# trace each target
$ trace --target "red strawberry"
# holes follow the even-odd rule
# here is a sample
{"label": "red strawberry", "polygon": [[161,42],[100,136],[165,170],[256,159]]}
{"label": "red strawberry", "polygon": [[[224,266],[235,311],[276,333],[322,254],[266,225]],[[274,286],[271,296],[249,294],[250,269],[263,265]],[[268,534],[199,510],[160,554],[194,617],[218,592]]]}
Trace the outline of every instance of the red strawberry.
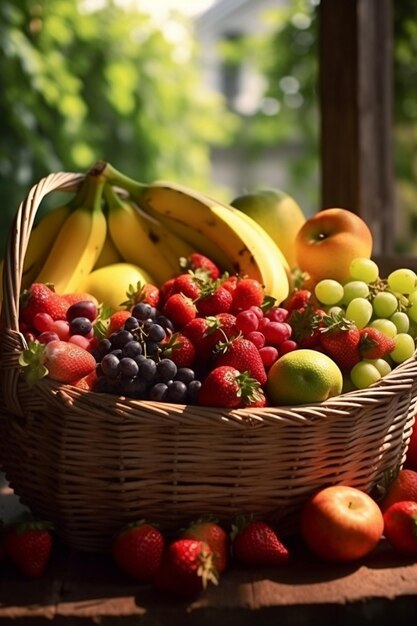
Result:
{"label": "red strawberry", "polygon": [[182,332],[186,337],[190,339],[194,346],[196,352],[200,361],[207,361],[211,353],[211,347],[205,344],[205,339],[209,326],[209,318],[201,317],[196,317],[191,320],[182,328]]}
{"label": "red strawberry", "polygon": [[308,304],[317,304],[313,295],[311,291],[306,289],[298,289],[291,293],[282,305],[290,313],[296,310],[304,309]]}
{"label": "red strawberry", "polygon": [[53,291],[48,285],[41,283],[33,283],[29,289],[24,291],[21,297],[20,308],[20,320],[32,327],[34,316],[38,313],[47,313],[51,316],[53,320],[66,320],[66,312],[70,305],[67,300]]}
{"label": "red strawberry", "polygon": [[175,281],[175,277],[166,280],[161,286],[159,290],[159,308],[163,308],[164,305],[169,296],[173,293],[172,292],[173,285]]}
{"label": "red strawberry", "polygon": [[225,365],[233,367],[241,372],[248,372],[251,377],[254,378],[262,385],[266,384],[267,376],[266,371],[258,349],[251,341],[242,335],[239,335],[218,344],[216,348],[217,354],[215,361],[216,366],[223,366]]}
{"label": "red strawberry", "polygon": [[180,332],[177,332],[170,336],[167,342],[162,344],[162,351],[161,358],[169,358],[179,367],[191,367],[195,360],[196,352],[194,345],[190,339],[184,334]]}
{"label": "red strawberry", "polygon": [[323,325],[320,329],[320,344],[323,351],[335,361],[342,371],[349,372],[352,367],[361,360],[361,356],[359,348],[360,332],[353,322],[344,318],[342,313],[335,315],[327,315],[323,317]]}
{"label": "red strawberry", "polygon": [[77,388],[83,389],[89,391],[93,390],[96,383],[98,379],[96,370],[93,371],[93,372],[73,383]]}
{"label": "red strawberry", "polygon": [[321,320],[325,314],[325,312],[308,304],[305,307],[297,308],[292,311],[287,319],[292,329],[291,338],[302,348],[315,348],[319,345],[320,337],[320,329],[322,324]]}
{"label": "red strawberry", "polygon": [[230,313],[220,313],[213,316],[208,316],[205,318],[207,322],[207,327],[205,335],[202,339],[200,347],[205,354],[208,354],[211,359],[215,354],[215,349],[218,343],[236,336],[240,333],[236,325],[236,316]]}
{"label": "red strawberry", "polygon": [[139,302],[145,302],[156,308],[160,303],[160,289],[151,283],[144,283],[138,282],[136,286],[130,285],[127,292],[126,291],[127,300],[120,305],[130,310]]}
{"label": "red strawberry", "polygon": [[211,548],[203,541],[187,538],[174,540],[164,554],[159,568],[154,579],[154,583],[157,588],[184,598],[190,598],[194,597],[207,587],[208,582],[218,584],[218,575],[213,564],[213,554]]}
{"label": "red strawberry", "polygon": [[118,332],[124,325],[126,320],[131,316],[131,312],[127,310],[121,310],[115,312],[111,314],[108,320],[108,325],[106,335],[109,336],[113,333]]}
{"label": "red strawberry", "polygon": [[197,402],[200,405],[230,408],[234,408],[247,406],[262,399],[264,395],[261,387],[258,381],[250,377],[247,372],[242,373],[234,367],[225,365],[216,367],[210,371],[202,383]]}
{"label": "red strawberry", "polygon": [[56,381],[68,384],[74,383],[94,372],[96,368],[96,362],[94,356],[87,350],[74,343],[58,340],[54,340],[46,344],[42,344],[37,341],[30,342],[27,349],[20,356],[19,363],[24,369],[26,377],[29,383],[33,383],[46,375]]}
{"label": "red strawberry", "polygon": [[238,275],[233,275],[229,276],[228,274],[224,274],[222,278],[221,285],[226,289],[232,294],[233,294],[236,288],[239,279]]}
{"label": "red strawberry", "polygon": [[33,521],[18,523],[9,529],[6,534],[5,541],[5,550],[7,555],[22,574],[31,578],[39,578],[44,572],[48,564],[52,550],[53,544],[53,540],[51,531],[52,526],[49,522]]}
{"label": "red strawberry", "polygon": [[247,309],[251,306],[255,306],[260,307],[264,299],[265,294],[264,287],[256,279],[248,278],[243,278],[239,280],[233,293],[233,297],[232,308],[233,312],[238,312]]}
{"label": "red strawberry", "polygon": [[359,348],[362,358],[371,359],[375,359],[382,358],[394,350],[395,346],[395,341],[377,329],[370,327],[366,327],[360,330],[360,339]]}
{"label": "red strawberry", "polygon": [[221,285],[219,286],[215,284],[202,290],[201,297],[197,300],[196,304],[199,314],[203,316],[208,316],[215,315],[219,313],[229,312],[231,308],[233,298],[231,293]]}
{"label": "red strawberry", "polygon": [[289,559],[289,553],[287,548],[281,541],[272,527],[268,524],[261,521],[252,520],[247,523],[241,523],[233,528],[232,552],[235,559],[242,565],[259,567],[281,565],[287,563]]}
{"label": "red strawberry", "polygon": [[197,313],[196,307],[192,299],[180,293],[174,293],[168,297],[163,308],[163,312],[172,322],[177,327],[181,328],[187,324],[191,320],[195,318]]}
{"label": "red strawberry", "polygon": [[187,273],[185,274],[181,274],[176,277],[173,284],[171,293],[182,293],[186,296],[194,300],[195,300],[199,297],[201,293],[201,289],[200,282],[196,275],[192,273]]}
{"label": "red strawberry", "polygon": [[121,570],[141,582],[151,582],[153,579],[160,565],[164,549],[165,542],[162,533],[154,526],[141,520],[130,524],[119,533],[114,540],[112,546],[112,555],[115,562]]}
{"label": "red strawberry", "polygon": [[211,279],[215,280],[220,277],[220,270],[218,266],[208,257],[200,253],[195,252],[191,254],[186,258],[180,258],[180,265],[183,270],[191,270],[194,272],[197,270],[202,270],[208,274]]}
{"label": "red strawberry", "polygon": [[213,564],[220,575],[227,567],[229,559],[229,536],[215,519],[207,518],[202,518],[190,524],[190,525],[182,534],[182,538],[195,539],[206,542],[213,552]]}
{"label": "red strawberry", "polygon": [[394,548],[399,551],[408,555],[417,556],[417,502],[409,500],[397,502],[388,507],[383,514],[384,522],[384,535]]}

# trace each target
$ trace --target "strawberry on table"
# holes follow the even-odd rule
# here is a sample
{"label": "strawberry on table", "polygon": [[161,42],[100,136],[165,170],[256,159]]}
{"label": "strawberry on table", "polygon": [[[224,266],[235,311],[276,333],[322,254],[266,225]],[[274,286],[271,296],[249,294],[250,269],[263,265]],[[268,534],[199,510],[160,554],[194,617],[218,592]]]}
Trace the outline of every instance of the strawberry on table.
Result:
{"label": "strawberry on table", "polygon": [[387,508],[383,513],[384,523],[384,535],[389,542],[394,548],[403,553],[412,556],[417,556],[417,501],[405,500],[396,502]]}
{"label": "strawberry on table", "polygon": [[160,565],[165,545],[165,541],[161,532],[154,526],[142,520],[129,524],[129,525],[119,532],[113,542],[112,547],[112,557],[120,569],[140,582],[151,582],[153,579]]}
{"label": "strawberry on table", "polygon": [[190,524],[182,534],[182,538],[196,539],[207,543],[213,552],[213,564],[220,575],[227,567],[229,560],[230,543],[228,534],[215,518],[209,517],[205,518],[203,517]]}
{"label": "strawberry on table", "polygon": [[200,540],[188,538],[181,538],[172,542],[164,554],[159,568],[154,579],[154,584],[159,589],[184,598],[193,598],[206,588],[209,583],[218,584],[218,573],[213,564],[213,553],[208,544]]}
{"label": "strawberry on table", "polygon": [[279,538],[272,526],[260,520],[249,520],[239,519],[233,529],[232,538],[232,553],[237,562],[246,566],[272,566],[286,564],[289,560],[289,551]]}
{"label": "strawberry on table", "polygon": [[52,526],[49,522],[37,521],[28,521],[15,524],[6,532],[5,541],[5,551],[7,555],[21,573],[30,578],[39,578],[45,571],[51,555],[53,545]]}

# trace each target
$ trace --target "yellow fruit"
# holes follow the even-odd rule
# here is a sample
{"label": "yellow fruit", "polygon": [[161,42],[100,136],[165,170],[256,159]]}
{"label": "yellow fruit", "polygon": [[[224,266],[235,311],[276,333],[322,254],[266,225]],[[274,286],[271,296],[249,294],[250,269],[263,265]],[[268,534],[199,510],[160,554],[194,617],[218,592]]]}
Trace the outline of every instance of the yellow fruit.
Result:
{"label": "yellow fruit", "polygon": [[299,349],[285,354],[274,363],[268,372],[267,393],[273,405],[285,405],[308,404],[322,402],[329,398],[340,394],[343,386],[343,376],[337,364],[327,355],[311,349]]}
{"label": "yellow fruit", "polygon": [[132,264],[124,263],[118,263],[106,266],[95,270],[85,277],[78,287],[76,292],[87,292],[96,297],[99,303],[106,307],[110,307],[115,310],[119,310],[124,307],[120,306],[127,299],[126,295],[130,284],[136,287],[138,283],[145,284],[154,282],[151,276],[142,269]]}

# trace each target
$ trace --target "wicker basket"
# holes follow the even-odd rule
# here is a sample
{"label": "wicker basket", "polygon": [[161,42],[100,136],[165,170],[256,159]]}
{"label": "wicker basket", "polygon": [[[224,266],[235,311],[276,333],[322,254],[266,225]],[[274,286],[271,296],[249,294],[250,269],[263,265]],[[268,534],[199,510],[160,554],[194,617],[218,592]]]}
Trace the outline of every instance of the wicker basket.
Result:
{"label": "wicker basket", "polygon": [[30,389],[19,373],[18,358],[26,343],[18,328],[19,296],[24,255],[36,212],[45,195],[55,191],[75,191],[83,179],[81,174],[59,173],[49,175],[33,187],[18,210],[9,238],[4,271],[4,328],[1,336],[0,455],[7,478],[21,499],[35,514],[53,521],[62,540],[73,548],[89,551],[106,551],[114,534],[125,523],[144,517],[168,531],[178,528],[201,514],[212,513],[224,522],[231,522],[238,513],[252,513],[274,523],[283,534],[296,529],[300,508],[311,492],[331,484],[348,484],[370,492],[387,471],[402,465],[414,421],[417,387],[417,365],[415,356],[399,366],[371,388],[346,394],[317,405],[255,409],[227,410],[141,401],[90,392],[44,379]]}

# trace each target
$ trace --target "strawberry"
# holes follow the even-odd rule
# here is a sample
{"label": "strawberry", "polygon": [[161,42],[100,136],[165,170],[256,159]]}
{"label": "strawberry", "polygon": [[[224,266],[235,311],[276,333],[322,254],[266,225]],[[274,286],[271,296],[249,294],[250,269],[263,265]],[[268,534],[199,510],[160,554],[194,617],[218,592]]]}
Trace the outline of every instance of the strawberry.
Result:
{"label": "strawberry", "polygon": [[30,578],[39,578],[45,571],[51,555],[53,544],[52,531],[51,533],[52,526],[49,522],[33,521],[21,522],[13,526],[6,532],[5,541],[5,550],[6,554],[11,560],[21,573]]}
{"label": "strawberry", "polygon": [[209,317],[196,317],[189,321],[182,329],[183,335],[190,339],[194,346],[196,352],[200,361],[204,362],[208,360],[211,354],[211,346],[206,344],[205,340],[209,327]]}
{"label": "strawberry", "polygon": [[370,327],[366,327],[360,330],[360,339],[359,348],[362,358],[371,359],[375,359],[382,358],[392,352],[395,346],[395,341],[377,329]]}
{"label": "strawberry", "polygon": [[293,309],[287,320],[292,329],[291,336],[294,341],[302,348],[315,348],[319,345],[320,337],[320,330],[322,323],[322,319],[325,314],[321,309],[318,309],[311,305],[308,304],[304,307]]}
{"label": "strawberry", "polygon": [[229,312],[231,308],[233,298],[231,293],[222,286],[215,283],[209,284],[207,283],[202,289],[201,294],[196,303],[199,314],[203,316],[209,316],[219,314],[217,313]]}
{"label": "strawberry", "polygon": [[211,279],[216,280],[220,277],[220,270],[218,266],[208,257],[200,253],[195,252],[190,254],[187,258],[180,258],[180,266],[184,271],[190,270],[194,272],[200,270],[199,274],[201,275],[201,270],[207,274]]}
{"label": "strawberry", "polygon": [[322,320],[323,325],[320,329],[320,345],[323,351],[334,360],[343,372],[349,372],[352,367],[361,360],[361,356],[359,348],[360,336],[360,332],[353,322],[344,318],[342,313],[340,314],[325,315]]}
{"label": "strawberry", "polygon": [[209,372],[203,381],[201,387],[197,400],[198,405],[213,406],[229,408],[234,408],[247,406],[262,399],[264,395],[261,387],[258,381],[250,377],[247,372],[241,373],[235,367],[227,366],[217,366]]}
{"label": "strawberry", "polygon": [[106,334],[108,336],[122,329],[127,319],[132,316],[130,310],[119,310],[111,314],[108,320],[108,324]]}
{"label": "strawberry", "polygon": [[154,526],[142,520],[130,524],[121,530],[114,539],[111,549],[113,559],[121,570],[141,582],[151,582],[153,579],[160,565],[165,545],[165,541],[161,532]]}
{"label": "strawberry", "polygon": [[94,357],[90,352],[76,344],[59,340],[53,340],[46,344],[42,344],[37,341],[30,342],[27,349],[20,355],[19,363],[23,369],[27,380],[29,384],[34,383],[44,376],[49,375],[50,378],[56,381],[68,384],[74,383],[94,372],[96,368],[96,362]]}
{"label": "strawberry", "polygon": [[417,556],[417,501],[405,500],[396,502],[386,509],[383,514],[384,522],[384,535],[391,545],[400,552],[412,556]]}
{"label": "strawberry", "polygon": [[258,381],[262,385],[266,384],[267,376],[265,367],[258,349],[251,341],[242,335],[238,335],[216,345],[216,349],[215,366],[229,366],[233,367],[241,372],[248,372],[250,376]]}
{"label": "strawberry", "polygon": [[191,367],[195,360],[196,352],[194,345],[190,339],[184,334],[178,331],[169,337],[168,341],[161,345],[162,351],[161,358],[169,358],[179,367]]}
{"label": "strawberry", "polygon": [[89,391],[93,390],[96,383],[98,379],[96,370],[93,371],[93,372],[73,383],[75,387]]}
{"label": "strawberry", "polygon": [[173,285],[175,281],[175,277],[166,280],[161,286],[159,290],[159,305],[158,303],[159,308],[163,308],[164,305],[169,296],[173,293],[172,292]]}
{"label": "strawberry", "polygon": [[226,289],[232,294],[233,294],[236,288],[239,279],[238,275],[232,275],[230,276],[226,273],[222,276],[221,281],[221,285]]}
{"label": "strawberry", "polygon": [[229,536],[215,518],[208,517],[199,519],[191,523],[188,527],[182,534],[182,538],[195,539],[206,542],[213,552],[213,563],[219,575],[227,568],[229,557]]}
{"label": "strawberry", "polygon": [[256,279],[248,278],[243,278],[239,280],[233,293],[232,311],[236,313],[243,310],[247,309],[251,306],[256,306],[260,307],[264,299],[265,292],[263,286]]}
{"label": "strawberry", "polygon": [[137,303],[142,302],[148,303],[153,307],[158,308],[160,301],[160,289],[151,283],[144,283],[138,282],[135,286],[130,284],[127,293],[126,291],[127,300],[119,305],[125,308],[131,310]]}
{"label": "strawberry", "polygon": [[206,588],[209,582],[218,584],[218,575],[213,564],[213,553],[208,544],[203,541],[189,538],[181,538],[172,542],[164,554],[159,568],[154,579],[155,586],[159,589],[184,598],[193,598]]}
{"label": "strawberry", "polygon": [[33,327],[33,320],[36,314],[41,312],[49,314],[53,320],[66,320],[66,312],[70,305],[67,300],[53,291],[48,285],[41,283],[33,283],[28,290],[24,291],[21,297],[20,304],[20,320]]}
{"label": "strawberry", "polygon": [[232,552],[234,557],[241,565],[250,566],[270,566],[281,565],[287,563],[289,559],[289,553],[287,548],[281,541],[272,527],[263,521],[251,520],[247,522],[244,520],[238,520],[237,525],[233,526],[232,537]]}
{"label": "strawberry", "polygon": [[194,300],[196,300],[201,294],[201,283],[196,275],[191,272],[185,274],[181,274],[176,277],[173,283],[171,293],[182,293],[186,296]]}
{"label": "strawberry", "polygon": [[196,307],[192,299],[180,293],[175,293],[170,295],[164,305],[163,312],[172,322],[177,327],[181,328],[187,324],[191,320],[195,318],[197,313]]}
{"label": "strawberry", "polygon": [[86,293],[67,293],[60,296],[63,300],[67,302],[69,306],[84,301],[89,301],[93,302],[98,309],[99,304],[96,298],[92,294]]}
{"label": "strawberry", "polygon": [[307,289],[297,289],[290,294],[283,304],[283,307],[290,313],[296,310],[304,309],[308,304],[312,305],[313,303],[316,304],[315,300],[311,291]]}

